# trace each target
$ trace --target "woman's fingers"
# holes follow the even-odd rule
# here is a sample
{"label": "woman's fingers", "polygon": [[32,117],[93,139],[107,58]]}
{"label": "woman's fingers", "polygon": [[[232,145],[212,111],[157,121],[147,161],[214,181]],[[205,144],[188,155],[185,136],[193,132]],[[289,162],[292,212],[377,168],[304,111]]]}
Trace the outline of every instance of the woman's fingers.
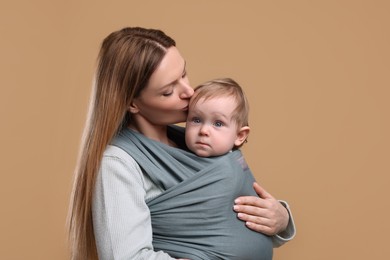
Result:
{"label": "woman's fingers", "polygon": [[257,183],[255,182],[253,185],[254,189],[260,198],[265,199],[274,199],[272,195],[270,194],[262,187]]}
{"label": "woman's fingers", "polygon": [[244,196],[240,197],[235,200],[234,210],[238,213],[238,218],[245,222],[248,227],[253,230],[259,232],[269,235],[274,235],[284,230],[288,223],[289,218],[287,210],[283,206],[283,205],[264,189],[256,183],[254,183],[254,188],[259,197],[251,196]]}

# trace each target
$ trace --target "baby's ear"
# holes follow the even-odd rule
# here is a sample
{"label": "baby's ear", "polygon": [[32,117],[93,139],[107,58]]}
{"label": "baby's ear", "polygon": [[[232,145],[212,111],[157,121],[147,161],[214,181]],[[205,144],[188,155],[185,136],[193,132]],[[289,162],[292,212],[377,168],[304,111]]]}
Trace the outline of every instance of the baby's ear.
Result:
{"label": "baby's ear", "polygon": [[236,148],[237,147],[240,147],[244,142],[247,138],[249,134],[250,130],[249,126],[245,126],[241,128],[240,128],[237,134],[237,137],[234,144]]}

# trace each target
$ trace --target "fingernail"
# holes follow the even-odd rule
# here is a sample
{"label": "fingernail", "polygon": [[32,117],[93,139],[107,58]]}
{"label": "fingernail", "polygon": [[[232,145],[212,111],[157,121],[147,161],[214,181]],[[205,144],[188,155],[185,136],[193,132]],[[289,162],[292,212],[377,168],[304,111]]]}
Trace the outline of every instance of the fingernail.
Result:
{"label": "fingernail", "polygon": [[237,198],[234,202],[237,204],[241,203],[240,202],[239,198],[238,200]]}
{"label": "fingernail", "polygon": [[233,208],[234,210],[238,210],[239,207],[236,205],[234,205]]}
{"label": "fingernail", "polygon": [[243,216],[243,214],[241,213],[239,213],[237,214],[238,218],[242,218]]}

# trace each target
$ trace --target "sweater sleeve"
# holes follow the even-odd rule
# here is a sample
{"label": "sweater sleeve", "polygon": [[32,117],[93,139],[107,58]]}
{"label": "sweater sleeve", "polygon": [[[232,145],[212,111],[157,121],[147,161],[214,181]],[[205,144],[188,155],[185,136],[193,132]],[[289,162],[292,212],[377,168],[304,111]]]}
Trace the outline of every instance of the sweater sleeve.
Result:
{"label": "sweater sleeve", "polygon": [[273,247],[276,248],[281,246],[285,243],[291,240],[295,237],[296,232],[295,225],[291,211],[287,202],[283,201],[279,201],[287,210],[289,214],[289,222],[287,228],[282,232],[273,236]]}
{"label": "sweater sleeve", "polygon": [[145,181],[141,170],[133,158],[122,150],[118,151],[119,148],[111,147],[116,153],[106,152],[103,157],[100,170],[98,174],[95,186],[92,209],[94,232],[98,251],[99,259],[108,260],[153,259],[165,260],[166,259],[174,259],[167,254],[161,251],[157,252],[153,251],[151,218],[148,206],[145,204],[146,192]]}

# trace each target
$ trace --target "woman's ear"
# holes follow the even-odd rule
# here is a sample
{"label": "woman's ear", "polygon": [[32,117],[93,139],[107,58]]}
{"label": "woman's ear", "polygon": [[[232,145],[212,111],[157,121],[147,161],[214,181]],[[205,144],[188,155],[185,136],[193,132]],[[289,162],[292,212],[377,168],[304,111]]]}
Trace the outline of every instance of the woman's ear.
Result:
{"label": "woman's ear", "polygon": [[240,128],[237,134],[237,137],[234,143],[235,147],[240,147],[244,142],[247,138],[249,134],[250,130],[249,126],[245,126],[241,128]]}
{"label": "woman's ear", "polygon": [[135,103],[136,102],[132,102],[128,109],[129,112],[133,114],[135,114],[139,112],[139,108],[138,107]]}

